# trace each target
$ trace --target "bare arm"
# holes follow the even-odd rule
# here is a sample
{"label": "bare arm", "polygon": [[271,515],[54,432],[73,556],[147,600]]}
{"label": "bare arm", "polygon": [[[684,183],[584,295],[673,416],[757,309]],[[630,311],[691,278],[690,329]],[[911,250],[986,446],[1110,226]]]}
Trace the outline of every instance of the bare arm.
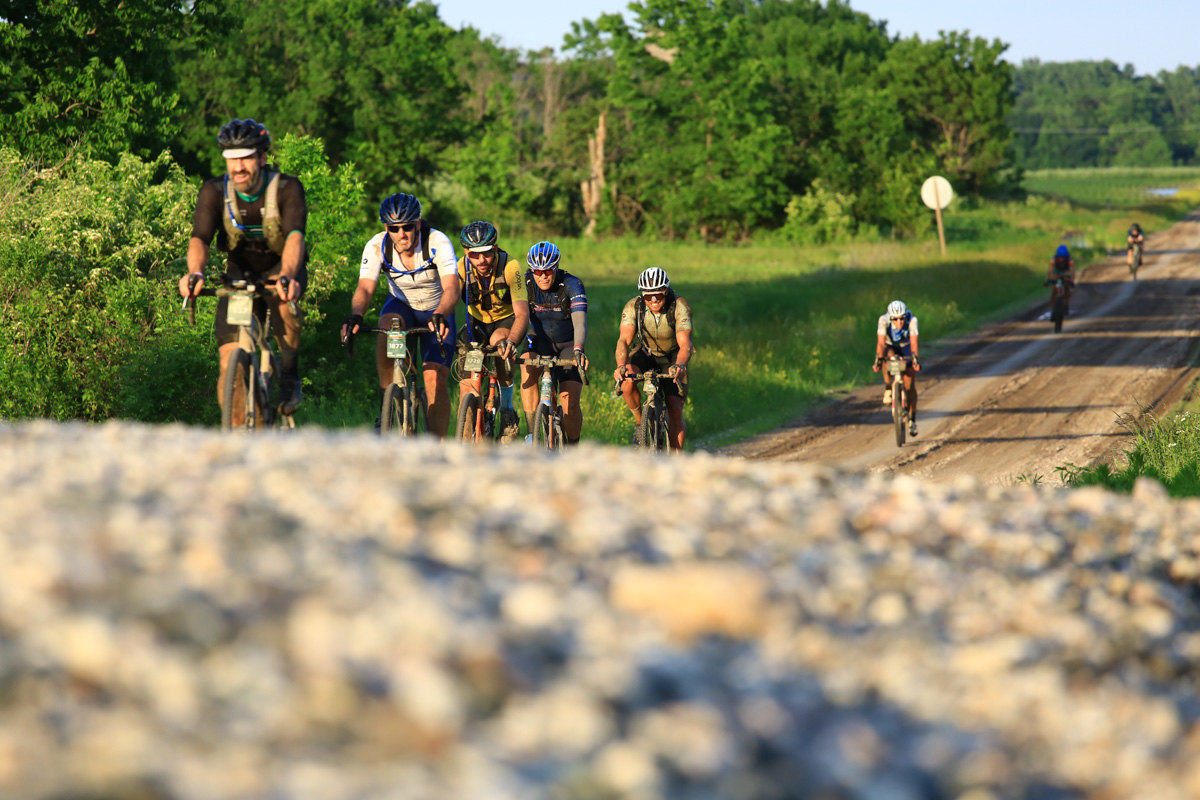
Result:
{"label": "bare arm", "polygon": [[636,331],[635,326],[627,325],[621,325],[619,331],[619,336],[616,348],[615,356],[617,367],[614,373],[615,380],[621,381],[622,372],[628,361],[630,347],[633,341]]}
{"label": "bare arm", "polygon": [[693,349],[691,344],[692,334],[691,330],[682,331],[676,331],[676,339],[679,350],[677,357],[676,365],[686,367],[693,353]]}
{"label": "bare arm", "polygon": [[522,300],[513,300],[512,305],[515,317],[507,340],[514,344],[518,344],[527,331],[529,320],[529,306],[528,301]]}
{"label": "bare arm", "polygon": [[[352,298],[351,309],[351,315],[364,316],[377,285],[377,280],[368,278],[360,278]],[[348,334],[357,333],[361,326],[356,324],[352,330],[347,330],[347,324],[342,325],[342,337],[344,341]]]}
{"label": "bare arm", "polygon": [[291,281],[286,297],[283,292],[282,286],[277,286],[277,290],[281,298],[289,300],[295,300],[299,298],[300,288],[294,281],[304,257],[305,245],[303,233],[297,230],[290,233],[287,238],[281,260],[280,277],[287,276]]}
{"label": "bare arm", "polygon": [[210,245],[199,238],[193,236],[189,241],[187,256],[188,273],[180,279],[179,286],[180,295],[184,297],[188,297],[188,284],[191,275],[198,273],[201,277],[194,288],[198,290],[202,287],[204,280],[204,274],[210,249]]}
{"label": "bare arm", "polygon": [[872,367],[873,371],[878,372],[880,371],[880,361],[883,357],[886,347],[884,334],[877,334],[876,359]]}

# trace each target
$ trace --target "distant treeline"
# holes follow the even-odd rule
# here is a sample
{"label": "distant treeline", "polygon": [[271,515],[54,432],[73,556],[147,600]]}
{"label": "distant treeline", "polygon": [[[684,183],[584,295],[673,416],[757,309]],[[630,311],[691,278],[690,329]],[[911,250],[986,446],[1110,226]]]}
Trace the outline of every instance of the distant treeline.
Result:
{"label": "distant treeline", "polygon": [[[0,21],[0,144],[51,163],[68,151],[115,162],[123,151],[154,159],[165,147],[192,176],[221,169],[214,132],[231,117],[255,117],[279,137],[289,133],[321,138],[333,166],[353,161],[366,184],[368,205],[394,190],[417,191],[442,225],[482,216],[534,234],[643,233],[667,238],[736,239],[769,228],[800,242],[920,231],[930,223],[917,191],[925,176],[941,172],[968,195],[1006,187],[1014,167],[1184,162],[1196,157],[1197,73],[1143,79],[1105,64],[1025,65],[1017,70],[1003,59],[1005,44],[950,31],[931,41],[889,36],[884,25],[836,0],[686,0],[630,2],[627,13],[573,24],[565,57],[503,48],[481,30],[446,26],[432,2],[377,0],[11,0]],[[1085,135],[1049,132],[1084,128],[1103,132]],[[1043,131],[1014,138],[1010,127]]]}
{"label": "distant treeline", "polygon": [[1156,76],[1137,75],[1131,66],[1119,67],[1111,61],[1046,63],[1031,59],[1015,70],[1016,103],[1008,118],[1014,131],[1013,148],[1015,161],[1028,169],[1095,166],[1156,166],[1200,164],[1200,69],[1182,66],[1173,72],[1162,71]]}

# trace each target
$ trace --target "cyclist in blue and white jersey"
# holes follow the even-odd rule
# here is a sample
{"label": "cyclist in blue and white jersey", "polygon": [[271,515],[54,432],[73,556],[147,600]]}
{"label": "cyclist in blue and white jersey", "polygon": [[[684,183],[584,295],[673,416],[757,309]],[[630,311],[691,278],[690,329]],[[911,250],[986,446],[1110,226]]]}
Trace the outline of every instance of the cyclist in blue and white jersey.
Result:
{"label": "cyclist in blue and white jersey", "polygon": [[[889,304],[887,313],[878,318],[876,356],[872,371],[879,372],[885,358],[891,354],[910,360],[903,375],[904,388],[909,401],[910,413],[909,436],[916,436],[918,432],[916,420],[918,394],[914,374],[921,369],[918,358],[918,320],[902,301],[896,300]],[[882,403],[889,406],[892,401],[891,391],[892,375],[884,371],[885,389]]]}
{"label": "cyclist in blue and white jersey", "polygon": [[[356,332],[361,327],[381,272],[386,274],[389,296],[380,312],[379,327],[387,329],[398,316],[406,328],[427,324],[432,334],[420,336],[424,382],[429,399],[428,426],[431,432],[444,437],[449,425],[448,360],[454,353],[452,337],[455,330],[454,311],[460,296],[455,252],[450,238],[423,220],[420,202],[411,194],[397,193],[386,198],[380,206],[380,219],[386,229],[371,238],[364,248],[358,284],[352,299],[351,314],[343,323],[342,336]],[[377,365],[381,389],[391,381],[392,364],[386,355],[386,339],[380,336],[377,341]],[[444,358],[438,347],[440,338],[447,354]]]}

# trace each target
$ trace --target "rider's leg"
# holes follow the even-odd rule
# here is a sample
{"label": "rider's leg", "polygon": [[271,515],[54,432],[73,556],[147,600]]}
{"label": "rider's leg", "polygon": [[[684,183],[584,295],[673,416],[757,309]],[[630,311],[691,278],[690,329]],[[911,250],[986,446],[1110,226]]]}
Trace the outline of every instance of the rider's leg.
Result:
{"label": "rider's leg", "polygon": [[1064,283],[1064,309],[1066,313],[1069,313],[1072,288],[1070,284]]}
{"label": "rider's leg", "polygon": [[[631,380],[623,380],[621,384],[621,392],[624,399],[633,414],[636,424],[641,424],[641,414],[642,394],[637,383]],[[627,373],[635,376],[641,373],[641,369],[631,364],[627,364]]]}
{"label": "rider's leg", "polygon": [[579,403],[582,387],[582,383],[578,381],[565,381],[560,383],[560,391],[559,400],[563,415],[563,430],[567,444],[574,444],[578,442],[582,428],[582,415]]}
{"label": "rider's leg", "polygon": [[669,394],[666,399],[670,448],[673,450],[682,451],[686,436],[686,425],[683,414],[684,401],[682,397]]}
{"label": "rider's leg", "polygon": [[292,314],[286,302],[281,302],[277,295],[272,295],[269,300],[271,315],[271,325],[280,354],[281,366],[280,382],[283,412],[288,414],[292,413],[301,402],[302,392],[298,363],[298,353],[302,327],[302,314]]}
{"label": "rider's leg", "polygon": [[429,400],[428,419],[428,430],[435,435],[444,438],[447,433],[450,415],[448,383],[447,379],[449,371],[447,367],[439,363],[426,361],[423,366],[423,378],[426,391],[426,395]]}
{"label": "rider's leg", "polygon": [[[513,372],[506,360],[496,359],[496,365],[497,380],[501,389],[500,408],[512,409]],[[492,332],[489,343],[494,346],[498,346],[507,339],[511,332],[512,318],[496,324],[497,328]]]}

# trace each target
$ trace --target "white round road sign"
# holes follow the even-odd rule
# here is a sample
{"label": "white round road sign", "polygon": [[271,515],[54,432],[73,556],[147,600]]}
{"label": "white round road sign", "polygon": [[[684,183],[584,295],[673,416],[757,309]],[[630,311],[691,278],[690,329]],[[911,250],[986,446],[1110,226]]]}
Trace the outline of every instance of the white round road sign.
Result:
{"label": "white round road sign", "polygon": [[942,176],[932,176],[923,183],[921,190],[921,198],[925,205],[931,209],[946,208],[953,198],[953,192],[950,183]]}

